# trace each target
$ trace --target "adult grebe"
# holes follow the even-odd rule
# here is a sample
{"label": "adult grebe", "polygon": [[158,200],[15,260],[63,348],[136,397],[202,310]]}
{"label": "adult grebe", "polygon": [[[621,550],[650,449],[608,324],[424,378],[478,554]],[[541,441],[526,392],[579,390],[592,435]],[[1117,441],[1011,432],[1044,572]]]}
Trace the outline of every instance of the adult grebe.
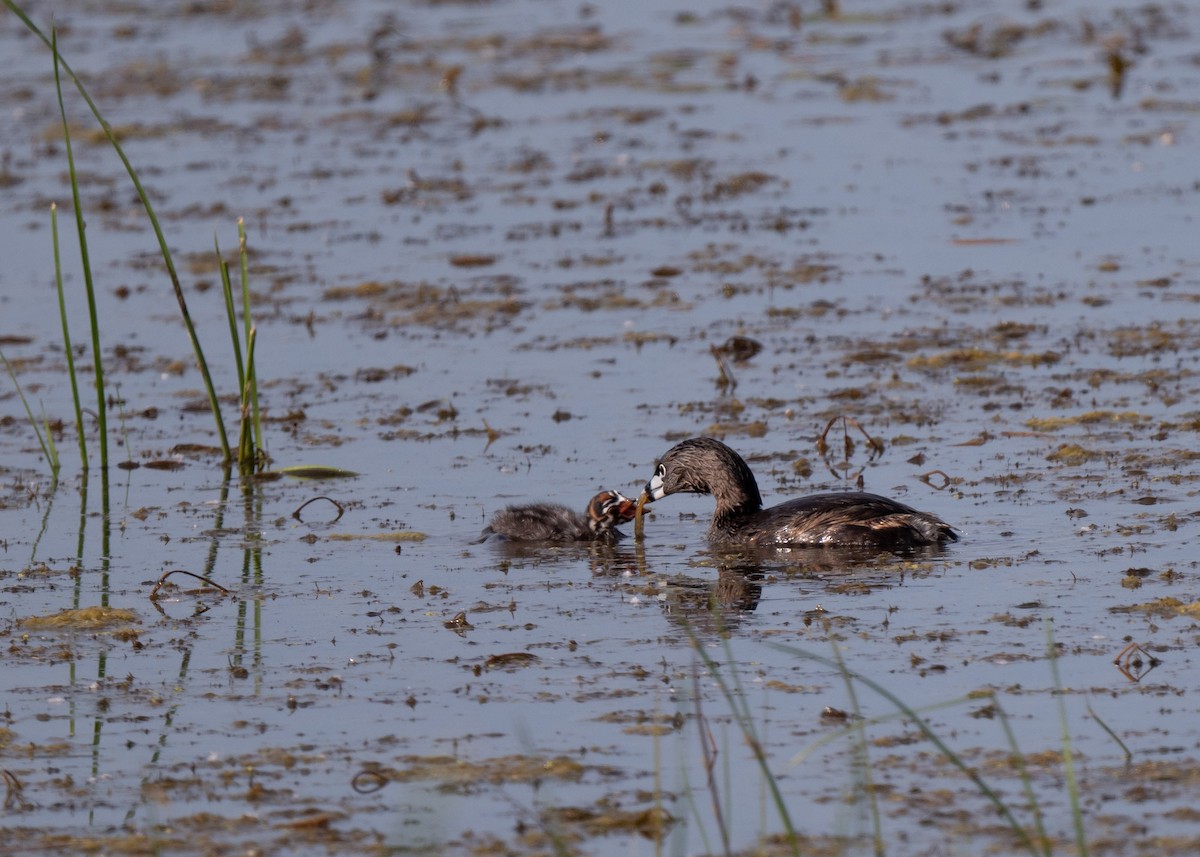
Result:
{"label": "adult grebe", "polygon": [[684,492],[714,495],[717,507],[707,535],[711,543],[762,546],[876,546],[884,548],[903,548],[957,541],[957,533],[940,518],[878,495],[860,492],[826,493],[797,498],[764,510],[757,483],[744,459],[724,443],[704,436],[681,441],[660,459],[654,474],[645,487],[650,500],[658,500],[670,494]]}

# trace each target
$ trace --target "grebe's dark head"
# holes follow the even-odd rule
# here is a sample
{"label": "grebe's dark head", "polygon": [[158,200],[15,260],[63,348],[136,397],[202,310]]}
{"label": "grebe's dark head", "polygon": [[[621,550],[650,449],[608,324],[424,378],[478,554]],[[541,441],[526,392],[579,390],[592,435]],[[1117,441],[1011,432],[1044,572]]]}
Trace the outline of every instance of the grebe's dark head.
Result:
{"label": "grebe's dark head", "polygon": [[753,475],[743,458],[724,443],[708,437],[698,437],[682,441],[671,449],[659,460],[654,474],[645,489],[651,500],[658,500],[669,494],[684,492],[716,495],[719,504],[746,511],[757,511],[763,504]]}

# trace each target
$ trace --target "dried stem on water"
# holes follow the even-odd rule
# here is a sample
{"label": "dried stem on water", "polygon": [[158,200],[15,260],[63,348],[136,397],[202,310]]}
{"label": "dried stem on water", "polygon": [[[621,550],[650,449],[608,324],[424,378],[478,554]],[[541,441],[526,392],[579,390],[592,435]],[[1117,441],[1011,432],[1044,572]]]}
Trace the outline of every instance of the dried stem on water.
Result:
{"label": "dried stem on water", "polygon": [[152,600],[157,600],[159,591],[164,585],[169,577],[176,574],[181,574],[190,576],[202,582],[219,590],[224,594],[229,594],[230,590],[222,586],[209,578],[205,576],[181,569],[175,569],[166,572],[159,578],[148,597]]}
{"label": "dried stem on water", "polygon": [[324,495],[311,498],[303,503],[292,513],[292,517],[302,522],[301,512],[309,505],[318,501],[323,500],[333,504],[337,510],[337,515],[330,523],[337,522],[343,515],[345,510],[343,506],[335,500],[330,497]]}

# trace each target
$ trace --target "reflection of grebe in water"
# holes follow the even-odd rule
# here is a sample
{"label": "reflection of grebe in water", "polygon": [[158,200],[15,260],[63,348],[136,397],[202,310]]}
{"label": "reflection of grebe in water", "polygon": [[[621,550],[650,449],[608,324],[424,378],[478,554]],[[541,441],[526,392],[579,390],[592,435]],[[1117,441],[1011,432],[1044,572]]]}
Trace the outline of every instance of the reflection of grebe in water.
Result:
{"label": "reflection of grebe in water", "polygon": [[522,506],[511,506],[495,514],[474,544],[494,538],[499,541],[526,542],[598,542],[613,543],[625,536],[615,527],[632,519],[636,510],[636,503],[615,491],[603,491],[590,500],[585,513],[581,514],[562,505],[541,503]]}
{"label": "reflection of grebe in water", "polygon": [[721,442],[700,436],[679,443],[661,458],[653,476],[645,488],[650,500],[658,500],[670,494],[684,492],[714,495],[717,507],[707,536],[715,544],[762,546],[868,546],[892,549],[956,542],[958,535],[942,519],[881,496],[862,492],[826,493],[799,498],[765,509],[754,476],[741,456]]}
{"label": "reflection of grebe in water", "polygon": [[740,624],[743,616],[756,610],[762,595],[764,575],[751,565],[743,567],[720,567],[716,581],[679,576],[664,580],[662,584],[662,606],[669,617],[676,622],[690,623],[699,630],[732,629]]}

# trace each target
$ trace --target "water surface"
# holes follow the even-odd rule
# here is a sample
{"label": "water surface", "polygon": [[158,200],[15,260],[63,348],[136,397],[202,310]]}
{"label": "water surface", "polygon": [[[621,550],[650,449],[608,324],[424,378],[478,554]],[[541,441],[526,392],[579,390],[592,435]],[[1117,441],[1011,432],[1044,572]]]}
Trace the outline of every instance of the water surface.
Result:
{"label": "water surface", "polygon": [[[361,474],[342,482],[226,481],[215,459],[179,447],[216,441],[158,249],[125,173],[74,92],[66,93],[99,300],[115,459],[144,466],[106,474],[78,468],[50,250],[49,203],[58,202],[74,341],[85,369],[92,362],[50,56],[11,13],[1,17],[0,343],[34,408],[62,422],[63,474],[54,488],[11,382],[0,388],[0,578],[5,637],[3,767],[9,774],[5,827],[21,852],[155,849],[183,854],[271,846],[292,853],[716,853],[749,848],[785,828],[704,652],[745,705],[806,851],[869,852],[875,813],[889,854],[1023,850],[982,794],[890,701],[797,650],[841,663],[923,711],[932,729],[1034,830],[1003,726],[1006,715],[1057,851],[1073,842],[1058,704],[1063,703],[1093,853],[1190,853],[1196,848],[1195,557],[1196,322],[1195,9],[1116,3],[1031,4],[996,15],[990,4],[847,6],[834,17],[809,4],[393,4],[366,1],[305,4],[38,4],[30,8],[96,97],[154,199],[222,393],[235,392],[212,239],[234,260],[238,216],[248,228],[268,450],[276,466],[321,463]],[[656,505],[643,543],[525,550],[469,544],[496,509],[539,499],[579,506],[604,486],[635,494],[677,438],[721,436],[749,459],[768,501],[857,484],[944,516],[964,537],[941,553],[867,558],[811,552],[740,558],[711,552],[703,539],[712,500],[674,496]],[[232,594],[175,592],[152,602],[154,580],[174,568],[209,574]],[[765,348],[723,383],[709,346],[747,335]],[[29,621],[92,606],[134,611],[102,628]],[[847,456],[838,422],[823,456],[816,439],[839,416],[853,417],[884,449],[872,458],[858,430]],[[715,815],[702,747],[716,750]],[[859,710],[865,731],[836,737]],[[419,532],[421,542],[369,538]]]}

